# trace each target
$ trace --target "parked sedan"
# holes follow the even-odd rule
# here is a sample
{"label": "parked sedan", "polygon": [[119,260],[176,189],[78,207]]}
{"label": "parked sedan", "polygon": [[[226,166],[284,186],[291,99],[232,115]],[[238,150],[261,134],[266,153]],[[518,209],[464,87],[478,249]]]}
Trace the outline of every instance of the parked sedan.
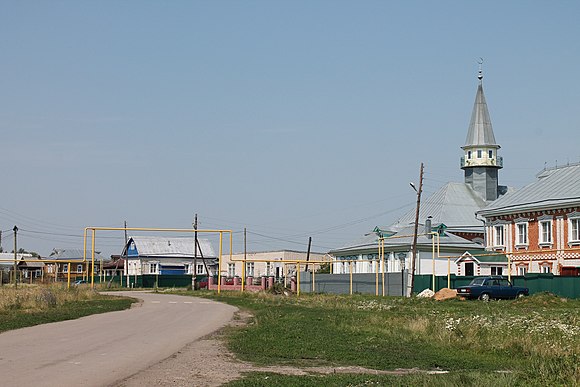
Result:
{"label": "parked sedan", "polygon": [[479,300],[487,301],[492,298],[497,299],[503,299],[516,298],[529,295],[529,289],[524,287],[514,286],[507,278],[499,276],[489,276],[485,277],[480,277],[473,279],[469,285],[463,286],[457,288],[457,295],[463,297],[470,299],[481,299]]}

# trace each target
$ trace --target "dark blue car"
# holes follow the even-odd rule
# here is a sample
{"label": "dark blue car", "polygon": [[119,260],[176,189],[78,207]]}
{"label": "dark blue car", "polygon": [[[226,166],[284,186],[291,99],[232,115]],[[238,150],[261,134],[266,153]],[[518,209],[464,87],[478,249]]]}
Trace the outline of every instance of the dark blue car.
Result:
{"label": "dark blue car", "polygon": [[513,286],[507,278],[499,276],[489,276],[485,277],[480,277],[473,279],[469,285],[456,288],[458,296],[470,299],[479,299],[485,301],[487,301],[492,298],[497,299],[506,299],[522,297],[529,295],[529,289],[524,287]]}

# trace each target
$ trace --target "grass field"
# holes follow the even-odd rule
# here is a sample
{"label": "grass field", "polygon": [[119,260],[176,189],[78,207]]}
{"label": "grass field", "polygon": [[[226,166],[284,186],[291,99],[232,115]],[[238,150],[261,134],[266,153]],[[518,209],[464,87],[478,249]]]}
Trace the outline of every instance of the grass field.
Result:
{"label": "grass field", "polygon": [[488,302],[451,300],[439,302],[428,299],[380,298],[366,296],[302,295],[298,298],[267,294],[223,293],[219,296],[209,293],[204,295],[249,311],[255,317],[247,326],[228,331],[228,346],[239,358],[256,364],[308,366],[360,366],[377,370],[416,369],[420,371],[447,371],[447,374],[371,375],[290,376],[273,374],[251,373],[230,386],[391,385],[545,385],[580,385],[580,301],[563,299],[545,294],[512,301],[496,301]]}
{"label": "grass field", "polygon": [[132,304],[133,300],[116,297],[102,295],[86,287],[66,289],[66,285],[53,285],[47,286],[23,285],[16,289],[10,286],[4,286],[0,288],[0,332],[46,323],[74,319],[93,314],[126,309]]}

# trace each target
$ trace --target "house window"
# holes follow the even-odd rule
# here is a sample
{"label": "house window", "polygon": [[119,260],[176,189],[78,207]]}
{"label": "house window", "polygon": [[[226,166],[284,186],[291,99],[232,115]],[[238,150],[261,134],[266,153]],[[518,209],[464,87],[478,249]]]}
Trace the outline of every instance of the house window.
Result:
{"label": "house window", "polygon": [[271,264],[272,263],[268,262],[266,264],[266,270],[265,274],[266,276],[270,276],[271,274]]}
{"label": "house window", "polygon": [[235,263],[228,263],[228,277],[234,277],[235,275]]}
{"label": "house window", "polygon": [[524,276],[527,272],[527,267],[525,266],[520,266],[518,269],[518,275]]}
{"label": "house window", "polygon": [[53,273],[53,265],[48,265],[47,268],[48,273]]}
{"label": "house window", "polygon": [[41,270],[37,269],[35,272],[35,276],[38,277],[39,277],[43,274],[41,274]]}
{"label": "house window", "polygon": [[482,158],[482,150],[477,150],[477,157],[478,159]]}
{"label": "house window", "polygon": [[528,243],[528,224],[526,223],[518,223],[517,225],[516,223],[517,235],[517,245],[527,245]]}
{"label": "house window", "polygon": [[149,270],[150,274],[157,274],[158,272],[158,263],[150,263],[149,266]]}
{"label": "house window", "polygon": [[472,157],[472,151],[468,151],[468,159],[471,159]]}
{"label": "house window", "polygon": [[544,273],[551,273],[551,266],[547,265],[545,265],[541,267],[541,272]]}
{"label": "house window", "polygon": [[77,267],[77,273],[82,273],[83,271],[83,266],[82,264],[78,264]]}
{"label": "house window", "polygon": [[63,273],[68,273],[68,264],[63,264]]}
{"label": "house window", "polygon": [[254,262],[247,262],[246,265],[246,275],[249,276],[254,276]]}
{"label": "house window", "polygon": [[504,246],[504,226],[502,225],[497,225],[499,226],[494,226],[495,240],[495,246],[501,247],[499,246]]}
{"label": "house window", "polygon": [[569,241],[572,242],[576,242],[576,243],[580,242],[580,218],[574,218],[569,220],[569,230],[570,228],[569,237]]}
{"label": "house window", "polygon": [[503,273],[503,267],[499,266],[500,267],[496,267],[492,266],[491,269],[491,275],[502,275]]}
{"label": "house window", "polygon": [[493,159],[493,151],[491,150],[488,151],[489,159]]}
{"label": "house window", "polygon": [[204,267],[204,265],[203,264],[199,264],[198,263],[197,268],[196,274],[205,274]]}
{"label": "house window", "polygon": [[553,243],[552,242],[552,222],[550,221],[541,221],[540,224],[540,243],[547,244]]}

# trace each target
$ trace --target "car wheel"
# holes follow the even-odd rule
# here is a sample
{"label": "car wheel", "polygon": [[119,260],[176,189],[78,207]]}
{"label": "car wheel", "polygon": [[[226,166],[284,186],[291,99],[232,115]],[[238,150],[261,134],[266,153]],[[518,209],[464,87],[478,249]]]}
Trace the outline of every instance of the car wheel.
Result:
{"label": "car wheel", "polygon": [[488,293],[484,293],[480,295],[479,299],[485,302],[489,301],[490,299],[490,295]]}

